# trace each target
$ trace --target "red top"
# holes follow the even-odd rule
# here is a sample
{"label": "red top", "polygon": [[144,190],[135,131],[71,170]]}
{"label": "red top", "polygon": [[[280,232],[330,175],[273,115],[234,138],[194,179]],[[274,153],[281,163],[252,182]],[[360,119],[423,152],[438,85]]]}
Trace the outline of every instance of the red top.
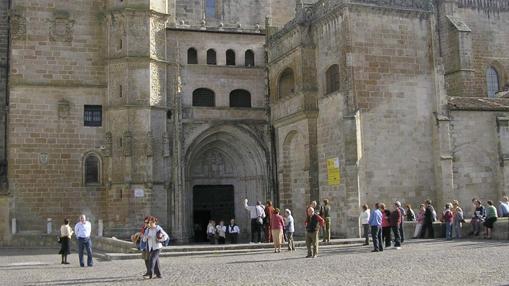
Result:
{"label": "red top", "polygon": [[446,209],[443,214],[443,221],[447,223],[451,223],[453,220],[453,216],[452,211],[451,211],[448,209]]}
{"label": "red top", "polygon": [[282,216],[278,214],[273,214],[270,220],[270,223],[271,229],[280,229],[282,230],[284,226],[284,220]]}
{"label": "red top", "polygon": [[271,218],[274,211],[274,208],[271,206],[267,206],[269,207],[265,207],[264,212],[265,210],[265,216],[268,222],[270,223]]}
{"label": "red top", "polygon": [[389,216],[387,214],[385,209],[382,213],[382,227],[390,227],[391,225],[389,220]]}

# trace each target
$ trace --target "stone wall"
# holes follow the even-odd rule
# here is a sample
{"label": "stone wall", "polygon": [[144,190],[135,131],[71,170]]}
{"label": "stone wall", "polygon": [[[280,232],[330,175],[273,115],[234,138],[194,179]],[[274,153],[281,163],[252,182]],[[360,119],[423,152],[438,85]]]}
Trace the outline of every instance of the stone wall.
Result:
{"label": "stone wall", "polygon": [[83,0],[62,3],[58,1],[15,1],[12,16],[12,30],[10,98],[8,149],[10,191],[13,195],[14,207],[13,216],[17,218],[19,230],[44,230],[46,218],[52,218],[56,222],[62,221],[64,217],[68,217],[73,221],[81,213],[87,214],[96,226],[97,219],[104,217],[106,196],[103,185],[84,187],[83,158],[85,153],[91,151],[96,152],[100,157],[104,134],[103,127],[84,127],[84,105],[104,105],[105,73],[103,59],[104,46],[100,14],[104,2]]}

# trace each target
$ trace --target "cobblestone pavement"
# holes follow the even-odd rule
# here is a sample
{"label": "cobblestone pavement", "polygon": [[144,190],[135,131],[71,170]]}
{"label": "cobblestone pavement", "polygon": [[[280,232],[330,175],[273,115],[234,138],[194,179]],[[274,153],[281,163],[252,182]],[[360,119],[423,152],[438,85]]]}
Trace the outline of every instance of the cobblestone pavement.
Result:
{"label": "cobblestone pavement", "polygon": [[61,266],[56,250],[28,250],[0,249],[0,285],[142,285],[206,285],[407,285],[509,285],[509,276],[507,272],[509,265],[509,243],[497,241],[468,241],[448,242],[437,240],[422,240],[405,243],[401,250],[389,249],[381,253],[371,253],[371,248],[359,245],[322,247],[318,258],[305,259],[305,249],[277,254],[267,250],[241,254],[223,253],[194,256],[170,257],[161,259],[163,279],[143,280],[144,265],[141,259],[131,260],[103,261],[96,260],[93,268],[79,268],[75,252],[70,257],[71,265]]}

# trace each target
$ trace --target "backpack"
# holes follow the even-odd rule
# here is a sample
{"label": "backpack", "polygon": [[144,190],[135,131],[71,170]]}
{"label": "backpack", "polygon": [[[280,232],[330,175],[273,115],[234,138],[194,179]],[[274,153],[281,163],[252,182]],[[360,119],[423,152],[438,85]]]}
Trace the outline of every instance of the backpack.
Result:
{"label": "backpack", "polygon": [[[170,242],[170,238],[169,235],[167,235],[167,239],[163,241],[159,241],[162,243],[163,247],[164,247],[168,246]],[[158,226],[158,229],[156,235],[158,237],[162,236],[161,232],[162,230],[163,229]]]}

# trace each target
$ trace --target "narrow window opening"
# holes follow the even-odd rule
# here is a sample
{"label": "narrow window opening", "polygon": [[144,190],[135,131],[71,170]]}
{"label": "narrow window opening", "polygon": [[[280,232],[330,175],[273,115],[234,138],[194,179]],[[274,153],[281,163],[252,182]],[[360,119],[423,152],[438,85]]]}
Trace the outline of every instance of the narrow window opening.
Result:
{"label": "narrow window opening", "polygon": [[245,53],[245,66],[248,67],[253,67],[255,66],[255,62],[254,53],[252,50],[247,50]]}
{"label": "narrow window opening", "polygon": [[229,65],[234,66],[235,64],[235,52],[232,50],[230,49],[226,51],[226,65]]}
{"label": "narrow window opening", "polygon": [[187,60],[188,64],[198,64],[197,50],[193,48],[189,48],[188,51],[187,56]]}
{"label": "narrow window opening", "polygon": [[210,48],[207,52],[207,64],[210,65],[216,65],[217,63],[217,59],[215,50],[211,49]]}

